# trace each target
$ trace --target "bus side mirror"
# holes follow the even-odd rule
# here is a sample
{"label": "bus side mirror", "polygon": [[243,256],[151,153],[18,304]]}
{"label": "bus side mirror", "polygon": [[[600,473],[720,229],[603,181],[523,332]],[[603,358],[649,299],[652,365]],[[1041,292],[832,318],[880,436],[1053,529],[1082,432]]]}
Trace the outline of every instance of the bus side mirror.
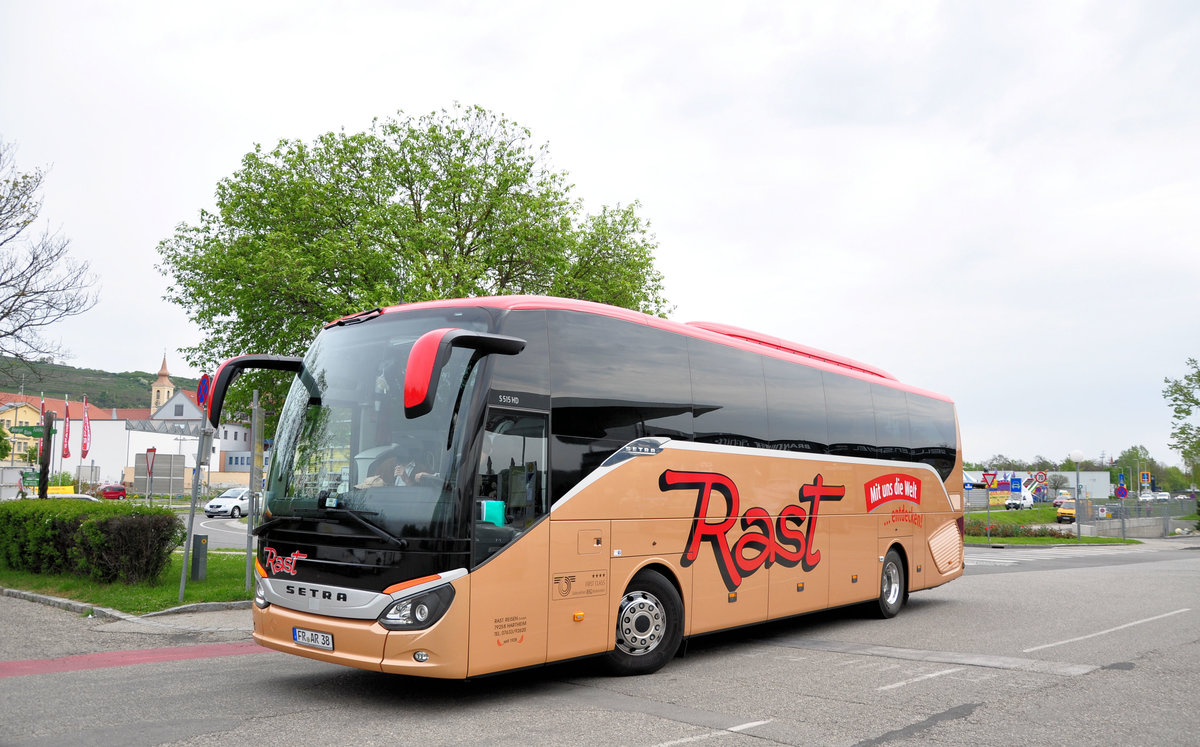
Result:
{"label": "bus side mirror", "polygon": [[247,355],[233,358],[226,361],[218,368],[216,374],[211,377],[211,384],[207,393],[207,418],[214,428],[218,426],[224,399],[227,389],[244,370],[257,370],[261,369],[289,371],[297,373],[301,370],[302,358],[298,357],[263,355]]}
{"label": "bus side mirror", "polygon": [[476,332],[455,328],[442,328],[429,331],[417,339],[409,355],[405,374],[404,397],[405,416],[413,419],[430,411],[436,396],[437,383],[454,347],[467,348],[485,354],[515,355],[525,348],[526,341],[519,338],[493,334]]}

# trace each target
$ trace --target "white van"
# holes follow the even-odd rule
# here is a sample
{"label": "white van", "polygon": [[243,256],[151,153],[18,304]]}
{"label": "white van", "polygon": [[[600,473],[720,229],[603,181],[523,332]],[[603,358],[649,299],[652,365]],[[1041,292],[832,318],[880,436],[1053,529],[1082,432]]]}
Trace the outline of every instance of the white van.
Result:
{"label": "white van", "polygon": [[1019,494],[1011,494],[1006,503],[1006,510],[1023,509],[1029,509],[1033,508],[1033,497],[1028,491],[1023,491]]}

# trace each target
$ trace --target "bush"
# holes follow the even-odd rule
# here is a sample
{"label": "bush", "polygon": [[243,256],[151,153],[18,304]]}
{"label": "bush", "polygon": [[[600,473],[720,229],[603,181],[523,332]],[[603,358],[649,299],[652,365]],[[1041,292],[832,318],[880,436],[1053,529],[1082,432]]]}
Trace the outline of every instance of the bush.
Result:
{"label": "bush", "polygon": [[128,583],[155,580],[165,568],[171,553],[184,539],[184,526],[171,510],[133,505],[127,502],[97,503],[49,499],[6,502],[0,505],[0,559],[11,569],[42,573],[66,573],[84,576],[102,582],[122,581]]}
{"label": "bush", "polygon": [[977,519],[966,519],[964,526],[965,534],[969,536],[1016,537],[1055,537],[1070,538],[1075,535],[1061,528],[1040,526],[1034,527],[1023,525],[1007,523],[994,523],[989,526],[985,521]]}

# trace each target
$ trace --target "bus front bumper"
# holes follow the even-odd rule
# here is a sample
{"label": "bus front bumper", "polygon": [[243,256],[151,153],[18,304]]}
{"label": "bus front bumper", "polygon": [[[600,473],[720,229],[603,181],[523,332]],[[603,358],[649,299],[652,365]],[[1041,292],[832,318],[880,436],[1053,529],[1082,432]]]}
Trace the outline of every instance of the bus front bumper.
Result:
{"label": "bus front bumper", "polygon": [[275,603],[264,608],[253,607],[253,639],[262,646],[279,651],[321,661],[373,671],[440,678],[465,678],[467,670],[467,618],[458,605],[452,605],[444,618],[426,630],[410,631],[389,631],[374,620],[346,619],[287,609]]}

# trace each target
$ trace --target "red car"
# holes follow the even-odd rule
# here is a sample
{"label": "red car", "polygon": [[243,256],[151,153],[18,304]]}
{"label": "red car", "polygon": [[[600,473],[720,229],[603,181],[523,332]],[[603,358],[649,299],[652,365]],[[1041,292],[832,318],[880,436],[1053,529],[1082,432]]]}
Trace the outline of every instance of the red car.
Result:
{"label": "red car", "polygon": [[106,484],[97,489],[96,494],[100,497],[106,499],[125,499],[127,496],[125,486],[117,484]]}

